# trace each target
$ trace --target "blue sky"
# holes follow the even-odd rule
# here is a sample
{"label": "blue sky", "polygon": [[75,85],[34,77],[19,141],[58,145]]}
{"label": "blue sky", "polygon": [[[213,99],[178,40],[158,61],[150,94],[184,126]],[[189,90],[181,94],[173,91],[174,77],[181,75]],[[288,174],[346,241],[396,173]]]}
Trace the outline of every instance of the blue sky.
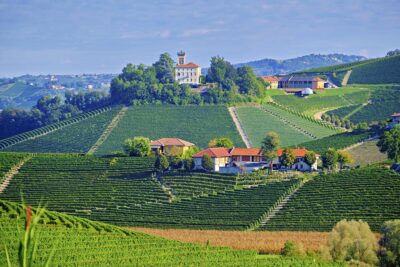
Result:
{"label": "blue sky", "polygon": [[400,0],[354,0],[320,1],[309,0],[299,1],[232,0],[218,1],[176,0],[168,1],[142,0],[75,0],[0,0],[0,77],[27,74],[39,74],[118,73],[127,62],[150,64],[156,60],[160,53],[168,52],[175,57],[176,52],[181,49],[187,52],[189,60],[207,66],[212,55],[219,55],[234,63],[266,58],[284,59],[312,53],[341,53],[363,55],[369,57],[383,56],[389,50],[400,48]]}

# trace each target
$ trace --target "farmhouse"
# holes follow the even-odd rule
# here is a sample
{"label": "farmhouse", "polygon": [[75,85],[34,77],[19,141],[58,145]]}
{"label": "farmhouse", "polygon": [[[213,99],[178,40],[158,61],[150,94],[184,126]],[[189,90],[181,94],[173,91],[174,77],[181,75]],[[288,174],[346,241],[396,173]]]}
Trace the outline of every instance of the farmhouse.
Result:
{"label": "farmhouse", "polygon": [[[295,163],[291,166],[284,169],[303,171],[313,171],[317,170],[317,161],[311,166],[305,162],[305,156],[309,151],[303,148],[294,148],[293,151],[296,158]],[[282,161],[283,149],[281,148],[277,150],[278,162],[279,169],[280,168],[284,168],[281,163]],[[320,156],[321,155],[317,154],[316,155],[317,160],[318,160]]]}
{"label": "farmhouse", "polygon": [[185,84],[196,85],[200,84],[201,67],[198,65],[192,62],[186,63],[186,53],[182,51],[181,51],[177,53],[178,57],[178,64],[176,64],[175,71],[175,80],[180,84]]}
{"label": "farmhouse", "polygon": [[202,157],[205,155],[209,155],[211,158],[213,162],[214,166],[214,171],[219,172],[221,167],[225,167],[229,164],[231,155],[230,154],[230,149],[226,148],[208,148],[208,149],[201,151],[197,153],[192,156],[194,163],[194,169],[202,169]]}
{"label": "farmhouse", "polygon": [[150,143],[152,154],[156,155],[162,153],[166,154],[167,155],[180,155],[185,152],[188,148],[194,146],[194,144],[184,140],[177,138],[161,138]]}
{"label": "farmhouse", "polygon": [[278,88],[279,78],[275,76],[261,76],[261,78],[265,81],[269,83],[269,86],[266,88],[272,89],[276,89]]}
{"label": "farmhouse", "polygon": [[388,128],[392,128],[400,124],[400,113],[395,113],[391,115],[391,118]]}
{"label": "farmhouse", "polygon": [[288,89],[305,88],[317,89],[321,89],[325,88],[326,81],[316,76],[304,76],[288,75],[290,76],[281,77],[279,80],[278,84],[278,88]]}

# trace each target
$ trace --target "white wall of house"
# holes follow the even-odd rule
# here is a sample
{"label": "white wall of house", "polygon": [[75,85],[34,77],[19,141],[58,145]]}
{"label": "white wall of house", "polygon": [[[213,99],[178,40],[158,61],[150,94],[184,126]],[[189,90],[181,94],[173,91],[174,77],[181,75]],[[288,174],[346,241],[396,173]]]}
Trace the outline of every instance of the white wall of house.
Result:
{"label": "white wall of house", "polygon": [[201,67],[193,68],[182,68],[176,67],[175,70],[175,80],[180,84],[192,84],[196,85],[200,84]]}

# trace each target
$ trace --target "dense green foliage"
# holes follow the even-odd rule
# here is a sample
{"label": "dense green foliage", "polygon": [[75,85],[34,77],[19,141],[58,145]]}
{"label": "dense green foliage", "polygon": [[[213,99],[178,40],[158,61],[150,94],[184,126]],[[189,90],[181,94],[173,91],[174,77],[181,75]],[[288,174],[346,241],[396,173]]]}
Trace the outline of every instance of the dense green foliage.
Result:
{"label": "dense green foliage", "polygon": [[95,143],[109,124],[119,111],[120,107],[116,107],[112,108],[105,108],[82,114],[76,117],[40,128],[15,136],[0,141],[0,147],[6,147],[2,151],[36,152],[62,152],[83,153],[88,151]]}
{"label": "dense green foliage", "polygon": [[362,141],[367,139],[374,134],[372,131],[368,131],[360,131],[346,132],[330,136],[320,139],[302,143],[297,146],[301,147],[305,147],[306,149],[314,151],[318,153],[322,153],[329,148],[341,149]]}
{"label": "dense green foliage", "polygon": [[[207,245],[193,244],[170,240],[141,233],[122,229],[117,227],[84,219],[53,212],[45,211],[40,222],[34,229],[37,234],[37,251],[35,260],[31,263],[35,266],[44,266],[54,248],[54,255],[50,261],[51,266],[190,266],[290,266],[296,267],[317,265],[321,267],[336,266],[343,266],[339,263],[332,263],[313,258],[295,258],[275,256],[262,256],[253,251],[237,251],[224,247],[214,247]],[[0,250],[0,266],[7,266],[7,260],[4,244],[6,244],[12,266],[18,266],[18,251],[21,238],[19,234],[24,232],[25,211],[22,207],[10,202],[0,201],[0,228],[2,232],[0,240],[1,245]]]}
{"label": "dense green foliage", "polygon": [[6,109],[0,112],[0,125],[4,126],[0,128],[0,138],[5,138],[17,134],[41,127],[42,126],[62,121],[77,115],[85,111],[93,110],[97,108],[102,107],[109,104],[109,99],[104,94],[97,92],[81,93],[67,92],[64,104],[59,96],[52,97],[48,96],[44,96],[40,98],[30,111],[15,109]]}
{"label": "dense green foliage", "polygon": [[339,220],[346,219],[362,220],[368,222],[372,230],[378,231],[382,225],[383,222],[387,220],[398,219],[400,215],[400,176],[394,172],[376,167],[370,167],[361,169],[348,171],[342,171],[336,174],[322,175],[312,180],[299,189],[293,197],[275,217],[267,223],[263,230],[283,230],[306,231],[329,231]]}
{"label": "dense green foliage", "polygon": [[379,242],[381,246],[379,253],[380,260],[381,262],[381,266],[390,267],[400,266],[400,220],[394,220],[385,222],[381,230],[382,236]]}
{"label": "dense green foliage", "polygon": [[12,168],[20,162],[25,158],[26,158],[26,154],[18,153],[0,153],[0,184],[1,184],[3,180],[6,173]]}
{"label": "dense green foliage", "polygon": [[237,112],[242,126],[244,130],[249,138],[251,142],[253,147],[260,147],[261,143],[265,136],[267,132],[274,131],[278,133],[282,142],[281,145],[284,146],[296,145],[313,139],[308,135],[303,132],[293,128],[289,126],[283,121],[270,113],[266,112],[258,107],[238,107]]}
{"label": "dense green foliage", "polygon": [[124,150],[129,156],[144,157],[149,155],[151,151],[150,143],[150,139],[146,137],[140,136],[136,136],[138,137],[129,138],[125,140],[124,146]]}
{"label": "dense green foliage", "polygon": [[244,146],[243,142],[225,106],[142,106],[129,109],[117,126],[114,129],[108,138],[99,148],[96,153],[100,155],[109,154],[116,151],[122,151],[122,145],[125,139],[135,136],[145,136],[153,140],[166,137],[174,137],[183,139],[193,143],[199,147],[206,148],[209,141],[210,140],[223,134],[231,139],[237,147]]}
{"label": "dense green foliage", "polygon": [[380,149],[381,152],[386,153],[389,159],[394,160],[395,163],[399,162],[400,158],[400,126],[397,126],[386,132],[380,137],[380,139],[377,144],[377,145]]}

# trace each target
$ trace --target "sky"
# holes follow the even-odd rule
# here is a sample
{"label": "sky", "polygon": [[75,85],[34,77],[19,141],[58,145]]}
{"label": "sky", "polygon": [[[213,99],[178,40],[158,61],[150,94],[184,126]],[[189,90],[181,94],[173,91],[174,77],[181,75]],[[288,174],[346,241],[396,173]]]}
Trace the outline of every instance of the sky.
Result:
{"label": "sky", "polygon": [[187,60],[207,67],[211,57],[218,55],[233,63],[237,63],[266,58],[285,59],[313,53],[317,54],[340,53],[377,57],[384,56],[386,52],[400,47],[400,0],[305,0],[301,1],[291,0],[225,0],[204,1],[193,0],[47,0],[0,0],[0,77],[11,77],[24,74],[70,74],[93,73],[119,73],[127,63],[140,64],[151,64],[164,52],[168,52],[175,59],[177,50],[187,51]]}

